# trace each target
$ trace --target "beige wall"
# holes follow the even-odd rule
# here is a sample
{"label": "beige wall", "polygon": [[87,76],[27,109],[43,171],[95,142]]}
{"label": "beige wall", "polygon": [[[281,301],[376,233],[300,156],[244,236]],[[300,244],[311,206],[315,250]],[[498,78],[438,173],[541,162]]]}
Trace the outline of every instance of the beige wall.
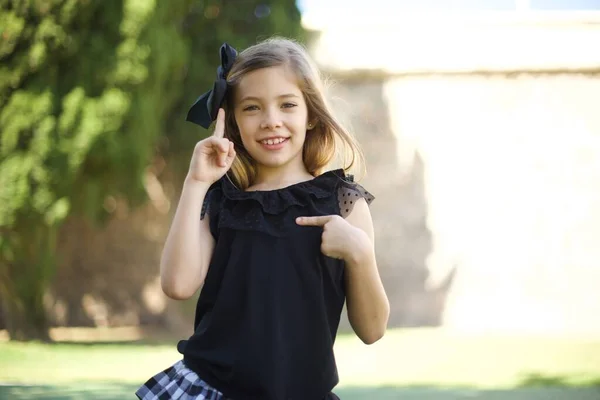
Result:
{"label": "beige wall", "polygon": [[600,331],[600,140],[600,76],[564,75],[541,76],[525,75],[513,78],[490,77],[395,79],[386,84],[393,130],[397,133],[405,158],[419,151],[425,166],[424,183],[428,206],[427,225],[433,233],[433,250],[426,265],[434,276],[442,276],[451,265],[457,264],[457,273],[443,318],[444,324],[464,328],[576,329]]}
{"label": "beige wall", "polygon": [[[344,70],[328,69],[338,83],[332,92],[338,112],[350,122],[367,153],[369,173],[363,184],[378,197],[372,208],[377,231],[377,251],[383,277],[392,302],[392,326],[441,325],[457,329],[600,333],[600,116],[600,61],[596,73],[589,65],[568,71],[517,73],[509,72],[450,74],[443,70],[434,74],[378,72],[348,75]],[[565,66],[574,60],[566,56]]]}

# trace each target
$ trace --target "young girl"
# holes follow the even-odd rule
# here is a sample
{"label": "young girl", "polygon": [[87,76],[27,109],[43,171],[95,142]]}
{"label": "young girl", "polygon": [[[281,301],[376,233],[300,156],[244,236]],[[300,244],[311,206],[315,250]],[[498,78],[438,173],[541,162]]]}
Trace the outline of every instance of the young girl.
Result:
{"label": "young girl", "polygon": [[[326,104],[318,74],[302,46],[290,40],[270,38],[239,53],[225,43],[221,48],[221,64],[213,90],[200,97],[188,113],[188,120],[207,127],[216,119],[214,134],[196,144],[178,207],[162,254],[161,277],[163,291],[173,299],[188,299],[201,288],[196,311],[193,336],[177,345],[183,359],[152,378],[135,393],[141,399],[321,400],[338,398],[331,391],[338,382],[333,347],[344,302],[353,329],[363,342],[370,344],[384,336],[389,313],[389,304],[379,276],[375,258],[372,221],[367,204],[374,198],[343,171],[360,160],[361,153],[351,137],[334,118]],[[345,169],[322,171],[335,157],[341,143],[353,155]]]}

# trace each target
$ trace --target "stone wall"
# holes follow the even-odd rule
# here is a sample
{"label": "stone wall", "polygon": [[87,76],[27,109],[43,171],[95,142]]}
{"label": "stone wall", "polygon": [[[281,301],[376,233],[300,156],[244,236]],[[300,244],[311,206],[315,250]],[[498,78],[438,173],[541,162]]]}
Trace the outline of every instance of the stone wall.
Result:
{"label": "stone wall", "polygon": [[600,241],[600,75],[571,73],[557,74],[497,74],[403,75],[374,78],[355,76],[351,79],[338,78],[339,82],[332,92],[338,112],[348,120],[366,151],[369,175],[362,182],[378,197],[371,207],[376,227],[377,253],[382,275],[392,303],[391,326],[442,325],[458,329],[560,332],[569,331],[600,333]]}

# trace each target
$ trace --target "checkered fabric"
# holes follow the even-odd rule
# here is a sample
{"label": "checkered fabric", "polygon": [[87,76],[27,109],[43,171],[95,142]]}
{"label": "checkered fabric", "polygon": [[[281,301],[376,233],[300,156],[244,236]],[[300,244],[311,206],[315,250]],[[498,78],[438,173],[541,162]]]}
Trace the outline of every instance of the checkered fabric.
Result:
{"label": "checkered fabric", "polygon": [[185,366],[182,359],[170,367],[152,377],[142,386],[135,393],[140,400],[169,400],[173,399],[184,400],[227,400],[222,393],[211,387],[205,382],[194,372]]}

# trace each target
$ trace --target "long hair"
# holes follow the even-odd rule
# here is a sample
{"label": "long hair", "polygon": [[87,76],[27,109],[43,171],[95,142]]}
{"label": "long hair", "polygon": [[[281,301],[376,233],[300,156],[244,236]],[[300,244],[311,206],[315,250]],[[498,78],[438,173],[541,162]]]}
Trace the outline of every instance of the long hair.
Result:
{"label": "long hair", "polygon": [[244,148],[234,114],[234,93],[241,79],[247,74],[260,68],[283,66],[289,68],[295,75],[307,106],[309,120],[317,122],[315,127],[307,132],[303,150],[303,161],[308,172],[315,177],[321,174],[334,158],[339,157],[342,163],[342,167],[345,171],[364,167],[364,157],[361,149],[354,137],[343,127],[333,115],[324,95],[324,84],[319,71],[303,46],[293,40],[274,37],[261,42],[246,49],[239,54],[227,77],[228,89],[224,108],[226,112],[225,136],[234,143],[237,155],[231,167],[231,178],[238,188],[244,190],[253,184],[257,175],[256,163]]}

